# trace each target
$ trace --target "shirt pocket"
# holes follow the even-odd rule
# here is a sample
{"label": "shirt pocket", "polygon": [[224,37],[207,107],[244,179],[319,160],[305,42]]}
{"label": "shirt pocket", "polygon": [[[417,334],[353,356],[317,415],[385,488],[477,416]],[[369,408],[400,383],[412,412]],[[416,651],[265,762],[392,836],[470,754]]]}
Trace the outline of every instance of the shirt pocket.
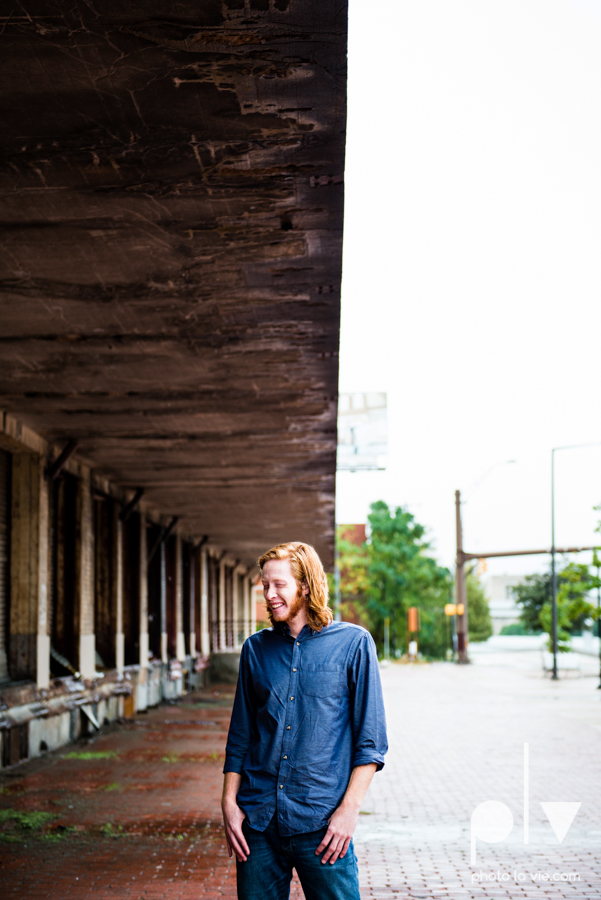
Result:
{"label": "shirt pocket", "polygon": [[309,696],[320,697],[339,697],[341,690],[341,681],[343,666],[339,664],[327,663],[308,663],[302,665],[301,678],[301,685],[303,693]]}

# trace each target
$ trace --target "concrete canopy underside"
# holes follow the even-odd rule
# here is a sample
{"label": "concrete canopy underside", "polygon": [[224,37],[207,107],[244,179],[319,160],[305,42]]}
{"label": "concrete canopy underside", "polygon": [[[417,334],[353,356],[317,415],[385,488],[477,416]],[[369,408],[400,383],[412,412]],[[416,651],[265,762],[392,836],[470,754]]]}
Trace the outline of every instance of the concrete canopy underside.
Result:
{"label": "concrete canopy underside", "polygon": [[145,488],[145,499],[163,515],[178,515],[189,535],[204,535],[249,563],[261,550],[283,539],[314,542],[328,566],[333,560],[337,388],[346,90],[346,7],[331,0],[186,0],[179,2],[34,2],[16,5],[0,22],[0,117],[2,121],[0,369],[0,406],[53,442],[77,439],[81,456],[124,488]]}

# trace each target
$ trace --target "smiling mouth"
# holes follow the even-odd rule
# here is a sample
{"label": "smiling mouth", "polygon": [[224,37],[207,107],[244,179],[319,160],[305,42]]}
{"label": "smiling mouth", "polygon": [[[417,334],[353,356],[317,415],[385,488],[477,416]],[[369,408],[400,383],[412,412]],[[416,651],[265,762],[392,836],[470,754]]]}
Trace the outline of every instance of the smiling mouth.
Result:
{"label": "smiling mouth", "polygon": [[274,611],[284,606],[284,603],[279,603],[277,604],[272,604],[270,607],[272,611]]}

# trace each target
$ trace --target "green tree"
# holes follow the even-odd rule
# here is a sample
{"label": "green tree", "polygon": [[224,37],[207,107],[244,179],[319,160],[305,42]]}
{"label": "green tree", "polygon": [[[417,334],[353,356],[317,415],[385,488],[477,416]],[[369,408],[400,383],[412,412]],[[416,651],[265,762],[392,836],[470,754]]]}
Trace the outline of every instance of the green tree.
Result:
{"label": "green tree", "polygon": [[407,648],[407,609],[416,605],[420,611],[419,647],[423,654],[434,657],[444,657],[446,650],[446,624],[443,609],[450,596],[450,572],[439,565],[429,554],[430,545],[426,539],[424,527],[415,521],[414,516],[399,506],[392,511],[383,500],[372,503],[369,517],[370,539],[360,547],[352,545],[340,533],[338,547],[342,597],[351,599],[359,606],[379,648],[383,646],[385,618],[390,620],[390,650],[405,652]]}
{"label": "green tree", "polygon": [[[557,623],[558,651],[567,653],[571,648],[571,635],[582,628],[585,619],[589,618],[598,619],[598,610],[587,598],[588,594],[601,584],[599,576],[592,573],[586,564],[570,563],[557,574]],[[552,650],[552,596],[551,575],[547,573],[527,576],[524,582],[515,588],[516,600],[522,607],[520,619],[525,628],[531,633],[545,631],[549,636],[548,647]]]}
{"label": "green tree", "polygon": [[484,642],[493,634],[493,629],[490,614],[489,603],[479,579],[473,567],[466,572],[467,611],[469,640],[475,642]]}
{"label": "green tree", "polygon": [[365,605],[366,594],[369,586],[367,573],[368,565],[368,551],[366,543],[358,544],[349,539],[348,526],[341,525],[337,527],[336,541],[339,570],[341,574],[341,612],[343,617],[351,610],[353,605],[362,609]]}
{"label": "green tree", "polygon": [[514,588],[514,594],[516,602],[521,608],[520,621],[528,634],[536,634],[542,632],[542,625],[540,619],[542,608],[546,602],[550,602],[551,596],[551,579],[549,573],[527,575],[523,582]]}

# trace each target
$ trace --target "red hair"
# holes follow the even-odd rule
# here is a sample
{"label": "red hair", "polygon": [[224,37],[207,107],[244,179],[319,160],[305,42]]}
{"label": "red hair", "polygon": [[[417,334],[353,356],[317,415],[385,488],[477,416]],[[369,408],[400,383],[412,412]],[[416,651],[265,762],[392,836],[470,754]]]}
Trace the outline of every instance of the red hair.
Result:
{"label": "red hair", "polygon": [[[313,547],[301,542],[289,542],[275,546],[260,557],[257,563],[261,573],[266,562],[273,559],[290,560],[292,573],[300,589],[305,583],[309,590],[307,597],[307,621],[312,630],[319,630],[330,623],[333,619],[332,611],[328,606],[328,585],[325,570],[317,553]],[[273,620],[269,608],[266,609],[273,625]]]}

